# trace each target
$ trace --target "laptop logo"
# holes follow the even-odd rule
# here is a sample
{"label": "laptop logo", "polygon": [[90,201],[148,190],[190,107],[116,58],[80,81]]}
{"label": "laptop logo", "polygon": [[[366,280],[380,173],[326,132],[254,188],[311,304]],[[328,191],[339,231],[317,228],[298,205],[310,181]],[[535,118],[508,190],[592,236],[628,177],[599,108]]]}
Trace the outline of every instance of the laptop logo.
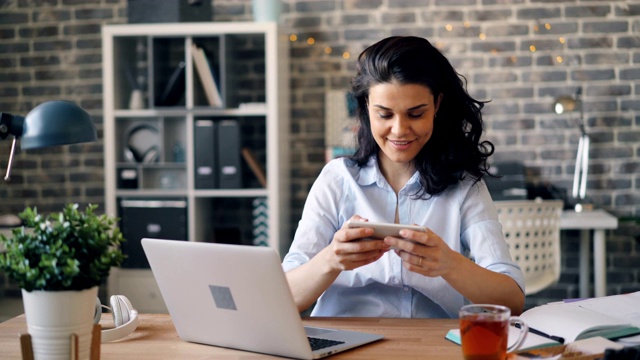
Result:
{"label": "laptop logo", "polygon": [[214,300],[216,307],[222,309],[233,310],[237,310],[236,306],[234,301],[229,287],[210,285],[209,284],[209,288]]}

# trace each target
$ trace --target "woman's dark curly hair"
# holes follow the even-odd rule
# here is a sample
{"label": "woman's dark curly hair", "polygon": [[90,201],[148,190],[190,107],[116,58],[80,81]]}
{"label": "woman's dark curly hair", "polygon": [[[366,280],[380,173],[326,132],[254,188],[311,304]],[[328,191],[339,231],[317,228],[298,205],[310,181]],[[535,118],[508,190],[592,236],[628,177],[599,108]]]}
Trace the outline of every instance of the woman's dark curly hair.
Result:
{"label": "woman's dark curly hair", "polygon": [[441,194],[450,186],[457,184],[469,173],[477,182],[488,172],[487,158],[494,153],[494,145],[488,141],[480,141],[483,131],[483,123],[481,111],[485,103],[472,98],[466,91],[466,79],[455,70],[443,54],[424,38],[409,36],[404,37],[394,36],[382,40],[364,50],[358,58],[355,76],[352,80],[351,94],[356,102],[356,117],[359,123],[357,137],[358,143],[356,152],[351,158],[362,168],[372,156],[381,151],[372,134],[367,107],[370,87],[384,83],[417,84],[429,87],[436,100],[442,93],[442,99],[434,123],[433,135],[413,160],[415,167],[419,172],[422,188],[415,196],[427,198]]}

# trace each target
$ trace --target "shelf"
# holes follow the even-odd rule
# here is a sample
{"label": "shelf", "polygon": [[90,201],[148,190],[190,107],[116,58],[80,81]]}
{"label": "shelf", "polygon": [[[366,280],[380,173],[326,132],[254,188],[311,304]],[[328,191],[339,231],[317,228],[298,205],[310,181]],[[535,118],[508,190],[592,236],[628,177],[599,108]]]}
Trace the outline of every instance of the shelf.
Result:
{"label": "shelf", "polygon": [[[282,254],[289,246],[290,169],[289,142],[289,34],[275,23],[235,22],[229,23],[124,24],[103,26],[103,60],[105,191],[106,213],[122,218],[124,210],[121,204],[123,200],[134,200],[134,206],[126,209],[123,233],[130,253],[137,256],[142,253],[138,243],[142,237],[162,237],[170,229],[173,238],[190,241],[234,241],[239,244],[269,245]],[[148,298],[151,310],[158,307],[153,280],[146,269],[124,269],[113,272],[109,282],[110,293],[139,290],[137,304]],[[223,106],[211,106],[204,83],[211,84],[195,64],[193,43],[202,49],[214,75],[214,81]],[[174,216],[165,214],[156,204],[173,200],[186,206],[178,211],[181,226],[175,226]],[[202,181],[208,176],[220,177],[238,174],[235,181]],[[252,167],[240,154],[242,149],[250,149]],[[264,213],[255,224],[257,207]],[[238,126],[228,134],[230,122]],[[267,231],[256,236],[258,227]],[[143,264],[132,260],[131,264]],[[148,208],[142,205],[147,200]]]}

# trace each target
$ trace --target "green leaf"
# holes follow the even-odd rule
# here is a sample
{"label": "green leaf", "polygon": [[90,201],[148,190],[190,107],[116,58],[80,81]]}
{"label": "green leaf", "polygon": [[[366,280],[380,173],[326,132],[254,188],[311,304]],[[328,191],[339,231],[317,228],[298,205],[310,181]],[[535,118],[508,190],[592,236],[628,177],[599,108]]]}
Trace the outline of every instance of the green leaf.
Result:
{"label": "green leaf", "polygon": [[120,265],[125,258],[118,246],[125,240],[117,224],[118,219],[104,215],[95,215],[96,205],[88,205],[84,211],[80,211],[78,204],[68,204],[59,212],[44,216],[38,213],[36,208],[27,207],[19,216],[26,225],[13,229],[10,239],[0,234],[0,241],[7,251],[0,254],[0,269],[6,273],[22,288],[28,291],[37,290],[81,290],[99,285],[108,277],[111,267]]}

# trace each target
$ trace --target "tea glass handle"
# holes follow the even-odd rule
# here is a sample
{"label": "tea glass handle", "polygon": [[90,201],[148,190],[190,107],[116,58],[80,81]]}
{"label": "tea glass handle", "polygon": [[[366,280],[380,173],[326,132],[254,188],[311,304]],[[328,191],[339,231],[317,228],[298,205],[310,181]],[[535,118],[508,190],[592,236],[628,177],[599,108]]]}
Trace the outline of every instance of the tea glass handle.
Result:
{"label": "tea glass handle", "polygon": [[523,320],[518,317],[510,317],[509,319],[510,325],[515,325],[513,326],[519,327],[520,333],[518,338],[516,342],[507,349],[508,352],[514,351],[520,348],[524,342],[528,333],[529,328],[527,324]]}

